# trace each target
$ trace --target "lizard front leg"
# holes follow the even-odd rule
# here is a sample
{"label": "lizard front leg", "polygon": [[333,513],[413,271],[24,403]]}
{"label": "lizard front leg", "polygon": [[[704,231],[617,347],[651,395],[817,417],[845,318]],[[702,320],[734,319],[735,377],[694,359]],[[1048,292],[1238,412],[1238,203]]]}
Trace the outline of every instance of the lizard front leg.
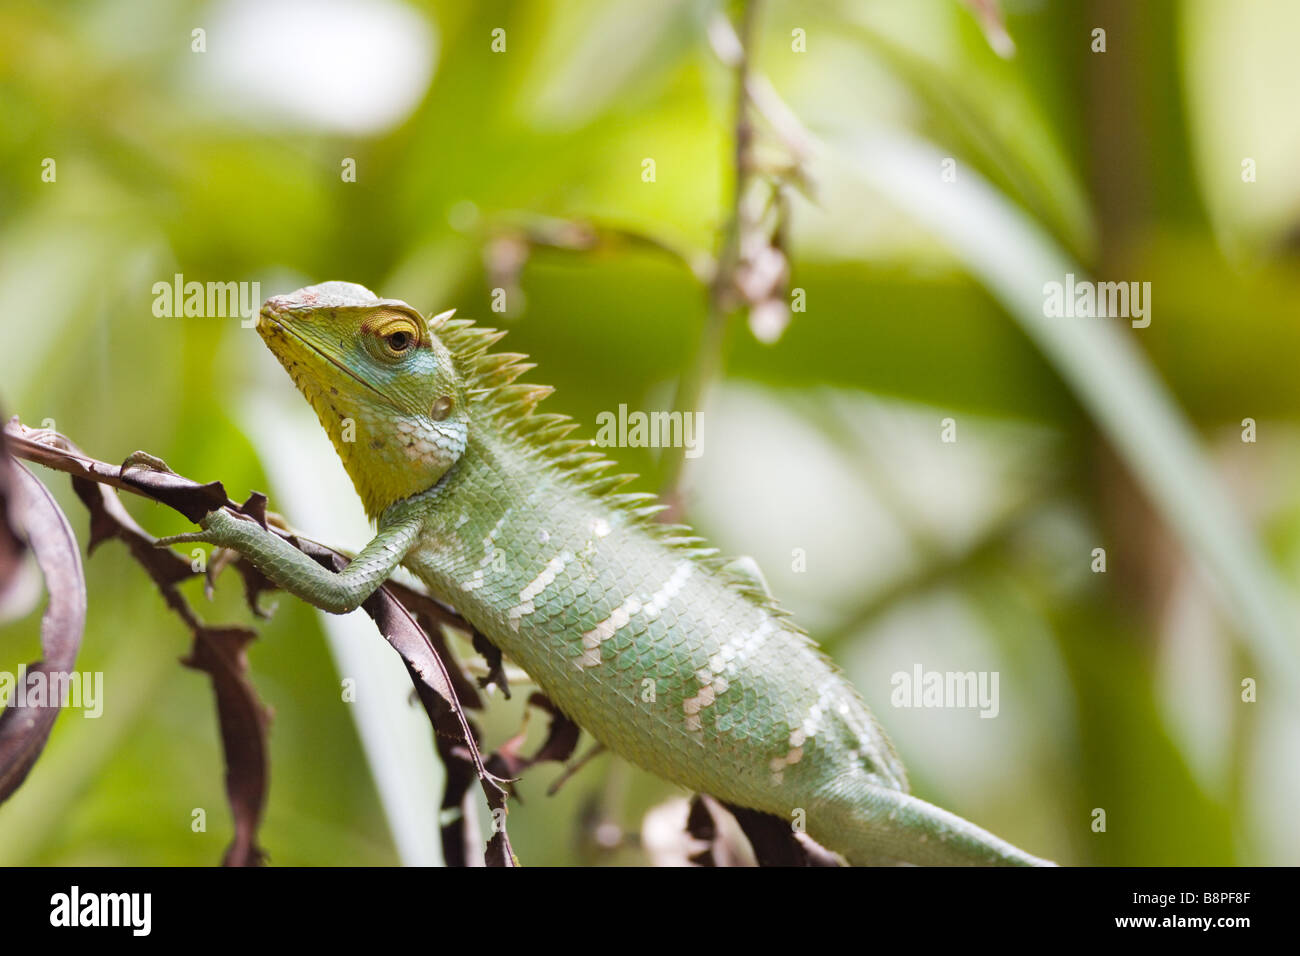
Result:
{"label": "lizard front leg", "polygon": [[416,541],[423,523],[418,512],[381,517],[377,534],[343,570],[337,573],[328,570],[272,532],[266,530],[251,519],[239,517],[221,508],[207,514],[200,522],[201,531],[161,538],[155,544],[160,547],[191,542],[209,543],[238,552],[280,588],[317,607],[339,615],[354,610],[385,582]]}

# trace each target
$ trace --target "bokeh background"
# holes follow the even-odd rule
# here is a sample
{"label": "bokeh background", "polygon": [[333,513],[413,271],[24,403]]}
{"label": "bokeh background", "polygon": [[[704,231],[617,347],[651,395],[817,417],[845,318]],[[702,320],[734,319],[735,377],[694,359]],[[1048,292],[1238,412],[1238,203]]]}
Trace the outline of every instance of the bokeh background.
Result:
{"label": "bokeh background", "polygon": [[[725,551],[755,556],[777,594],[850,674],[895,740],[919,793],[1038,854],[1073,864],[1294,864],[1300,861],[1300,695],[1295,677],[1300,550],[1300,344],[1299,5],[1285,1],[1004,0],[1014,56],[1000,57],[973,8],[952,0],[770,1],[761,7],[752,63],[824,146],[790,212],[791,283],[807,300],[773,344],[734,321],[704,407],[704,451],[684,472],[686,516]],[[155,281],[260,281],[264,297],[324,279],[350,279],[434,313],[448,308],[511,329],[507,345],[541,363],[529,378],[558,386],[549,408],[574,415],[590,435],[601,410],[667,408],[705,326],[708,294],[696,273],[653,247],[628,242],[586,252],[527,247],[513,230],[576,220],[634,233],[694,256],[716,252],[731,200],[734,76],[707,40],[716,5],[701,0],[432,3],[285,0],[9,2],[0,5],[0,404],[32,426],[49,420],[90,454],[113,462],[144,448],[195,479],[222,479],[235,499],[259,488],[297,525],[336,545],[361,546],[367,527],[336,459],[288,379],[238,318],[155,318]],[[103,718],[64,714],[27,784],[0,809],[0,862],[7,864],[214,864],[231,836],[213,706],[206,678],[177,665],[189,639],[141,573],[112,542],[87,561],[90,613],[80,666],[107,675]],[[434,862],[439,769],[396,658],[365,621],[338,622],[284,597],[250,653],[254,683],[273,710],[271,796],[260,840],[277,864]],[[547,798],[555,764],[530,771],[508,822],[523,863],[643,863],[641,849],[601,845],[680,793],[606,756]],[[1044,319],[1040,287],[1066,273],[1152,283],[1152,324],[1139,331],[1116,319]],[[891,674],[925,669],[1000,673],[1000,714],[891,707]],[[0,629],[0,669],[37,658],[41,594],[32,587]],[[190,593],[208,621],[249,622],[232,576],[207,605],[194,581]],[[669,465],[654,449],[610,449],[652,491]],[[482,718],[489,747],[520,731],[522,693]],[[127,506],[155,535],[187,530],[178,515],[134,500]],[[41,471],[84,540],[86,517],[63,476]],[[343,677],[360,681],[359,701],[342,700]],[[493,288],[507,289],[508,313],[493,313]],[[957,423],[957,443],[939,441],[945,418]],[[207,809],[207,832],[192,832],[194,808]]]}

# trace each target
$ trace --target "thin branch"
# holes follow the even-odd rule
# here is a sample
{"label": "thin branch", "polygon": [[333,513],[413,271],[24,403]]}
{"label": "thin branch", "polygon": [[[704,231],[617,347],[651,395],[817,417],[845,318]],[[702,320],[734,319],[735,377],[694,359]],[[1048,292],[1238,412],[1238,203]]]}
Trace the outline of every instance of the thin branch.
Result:
{"label": "thin branch", "polygon": [[[718,259],[708,289],[708,307],[704,325],[690,369],[679,378],[673,405],[675,411],[686,414],[697,411],[707,390],[721,370],[722,351],[730,321],[742,305],[735,291],[745,231],[744,201],[756,165],[753,155],[755,132],[750,112],[749,85],[752,46],[757,20],[758,0],[752,0],[744,5],[738,37],[723,17],[711,27],[711,40],[722,59],[737,71],[733,112],[733,188]],[[680,521],[684,507],[682,483],[686,451],[684,447],[669,450],[663,481],[663,495],[668,506],[660,519],[669,522]]]}

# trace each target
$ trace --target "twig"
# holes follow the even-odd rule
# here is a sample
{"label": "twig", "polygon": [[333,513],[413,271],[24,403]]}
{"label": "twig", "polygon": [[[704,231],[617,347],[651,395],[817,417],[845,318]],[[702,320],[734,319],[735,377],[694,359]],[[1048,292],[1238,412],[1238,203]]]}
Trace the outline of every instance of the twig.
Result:
{"label": "twig", "polygon": [[[719,255],[708,289],[708,306],[704,325],[690,369],[679,378],[673,405],[675,411],[687,414],[697,410],[705,393],[720,371],[722,349],[730,321],[741,305],[736,295],[737,271],[740,265],[744,232],[744,201],[755,165],[752,155],[755,133],[750,112],[749,87],[751,50],[757,19],[758,0],[750,0],[744,7],[738,38],[724,19],[713,27],[712,40],[721,57],[736,70],[734,111],[733,190]],[[663,495],[668,507],[660,519],[668,522],[679,522],[684,508],[682,483],[686,451],[684,447],[669,452],[663,479]]]}

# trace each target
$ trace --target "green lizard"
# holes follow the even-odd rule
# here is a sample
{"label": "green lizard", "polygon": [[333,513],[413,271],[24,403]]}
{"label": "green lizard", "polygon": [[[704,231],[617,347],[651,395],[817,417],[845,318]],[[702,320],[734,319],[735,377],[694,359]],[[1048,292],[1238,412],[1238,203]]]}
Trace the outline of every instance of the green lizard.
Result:
{"label": "green lizard", "polygon": [[804,824],[809,835],[855,864],[1047,864],[953,814],[910,795],[902,762],[857,692],[754,580],[721,560],[686,528],[661,524],[653,495],[619,493],[626,476],[605,477],[611,463],[587,443],[566,437],[575,426],[568,417],[534,411],[551,389],[513,383],[529,366],[522,355],[488,351],[503,334],[444,314],[426,321],[416,309],[351,283],[327,282],[266,301],[258,331],[320,417],[378,533],[341,573],[329,572],[257,524],[218,509],[203,518],[201,532],[179,535],[160,543],[204,541],[241,552],[282,588],[331,613],[352,611],[402,563],[525,670],[563,712],[614,752],[649,771],[692,790]]}

